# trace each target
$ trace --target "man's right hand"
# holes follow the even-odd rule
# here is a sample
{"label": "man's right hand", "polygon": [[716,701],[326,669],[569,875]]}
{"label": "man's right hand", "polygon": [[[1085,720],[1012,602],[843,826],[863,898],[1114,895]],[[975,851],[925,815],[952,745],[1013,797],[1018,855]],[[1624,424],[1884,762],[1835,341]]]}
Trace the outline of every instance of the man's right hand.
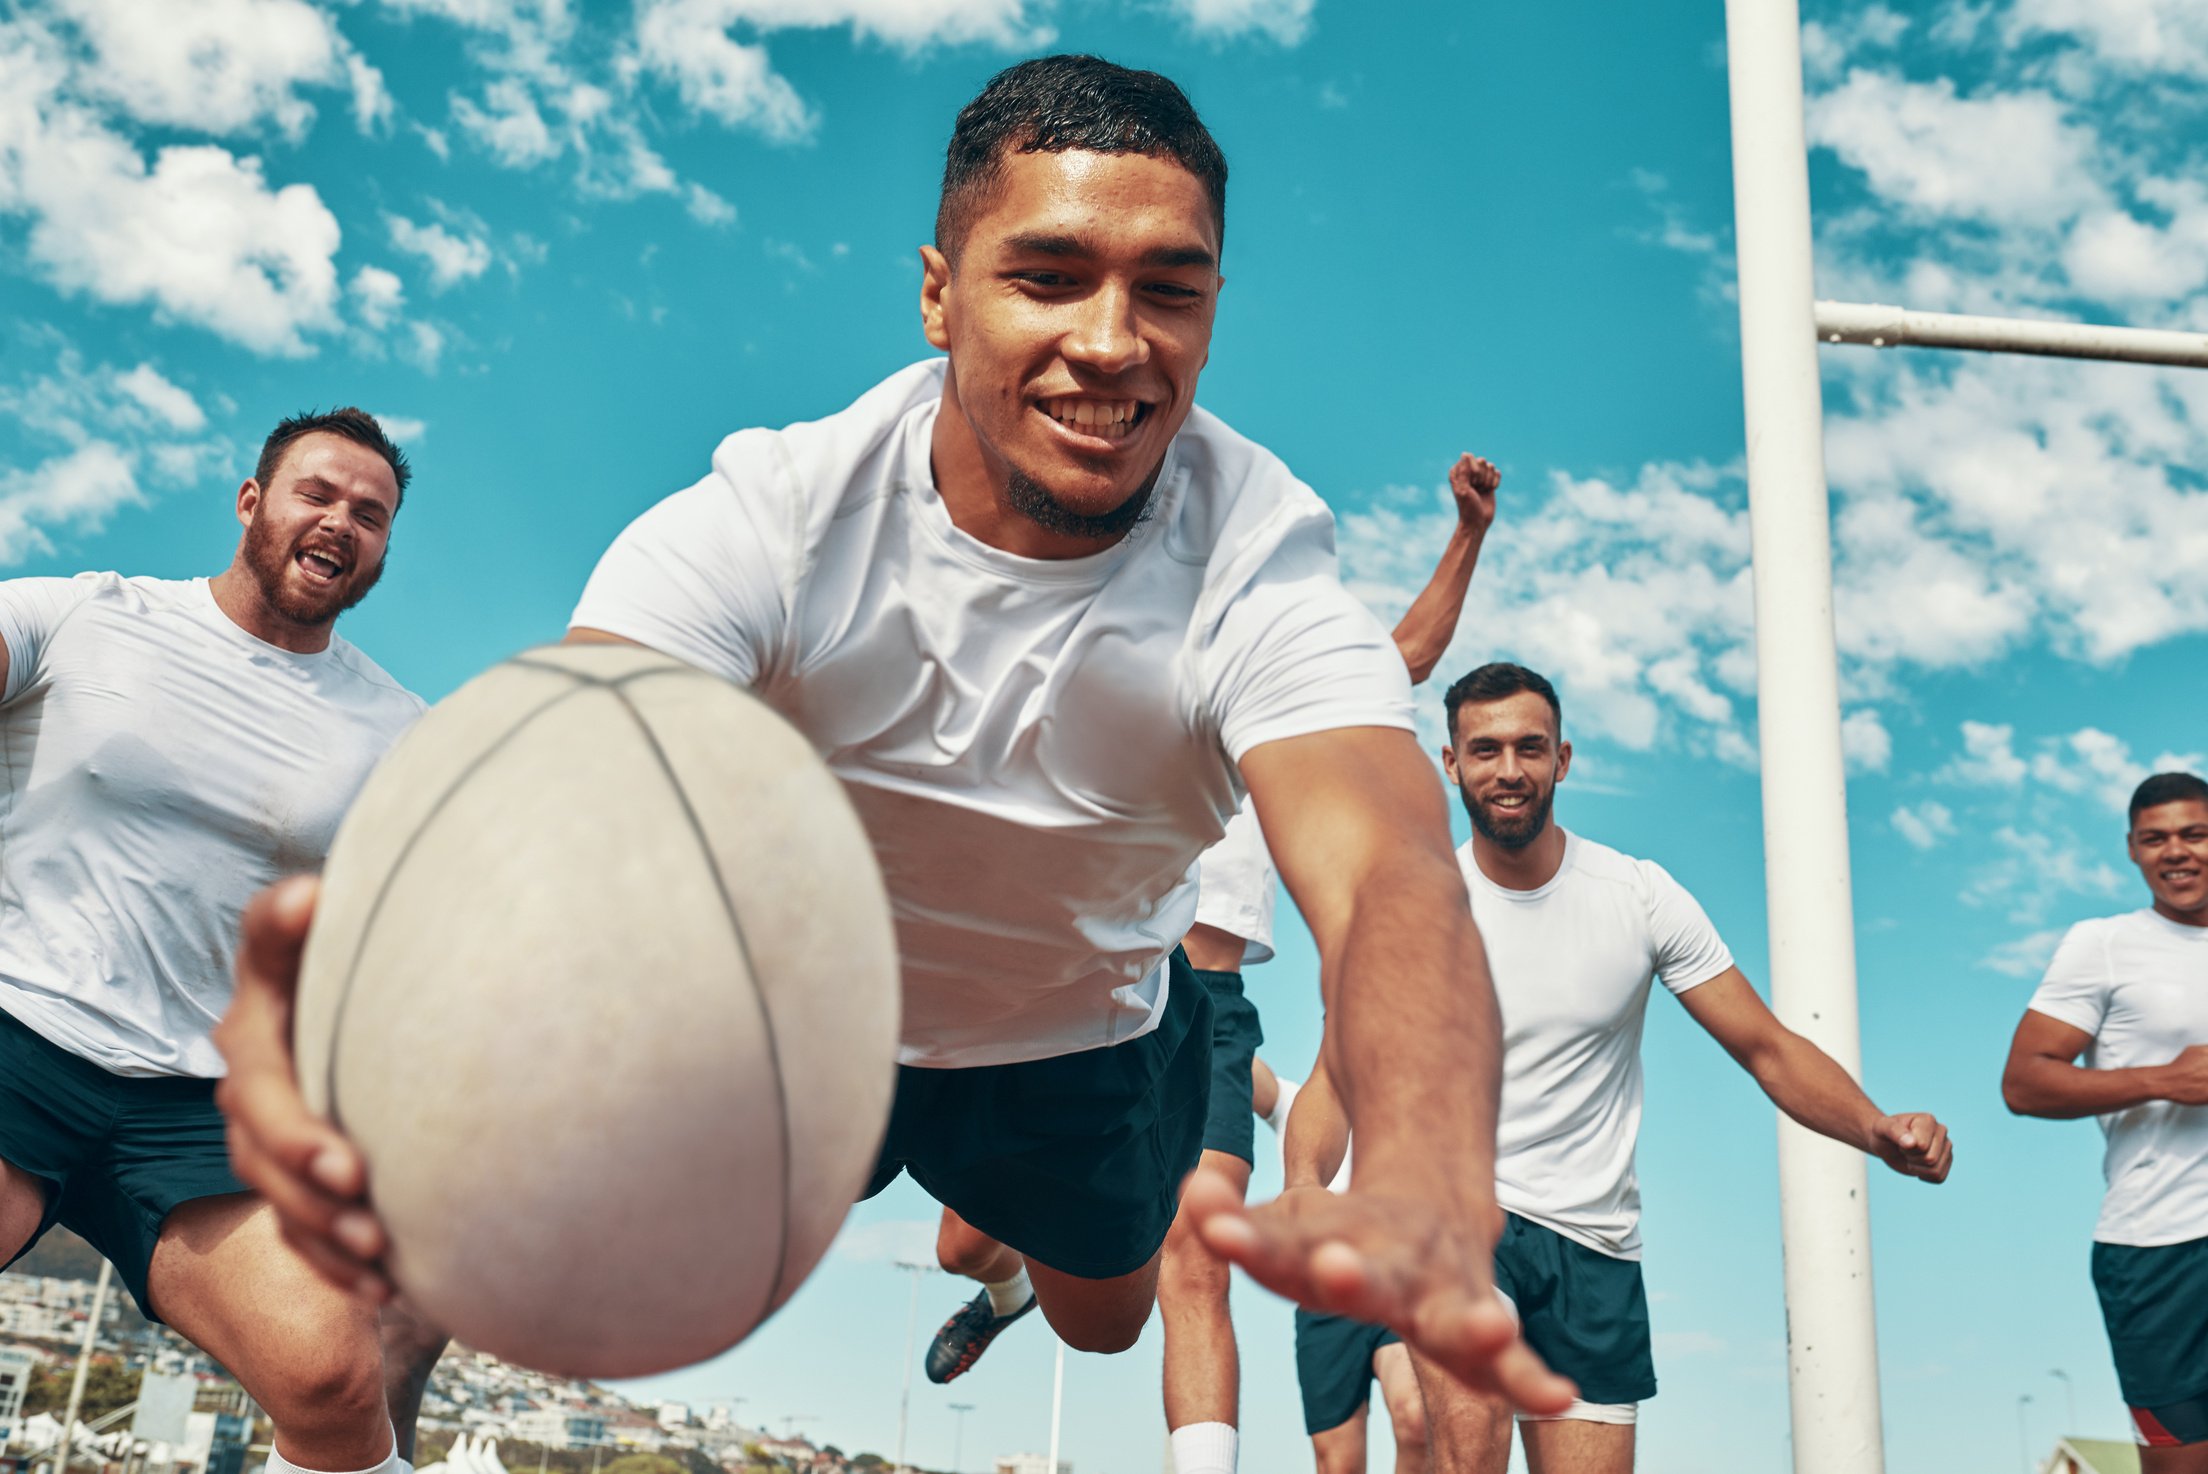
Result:
{"label": "man's right hand", "polygon": [[366,1207],[366,1164],[358,1149],[328,1122],[311,1112],[298,1088],[290,1035],[301,954],[316,901],[317,881],[296,876],[273,885],[256,896],[244,912],[234,1000],[213,1035],[229,1067],[216,1098],[227,1119],[227,1138],[234,1171],[276,1209],[284,1237],[321,1273],[341,1288],[380,1304],[392,1298],[392,1287],[379,1264],[389,1245],[383,1229]]}
{"label": "man's right hand", "polygon": [[2157,1080],[2157,1092],[2163,1099],[2180,1105],[2195,1106],[2208,1105],[2208,1045],[2196,1044],[2186,1048],[2170,1063],[2161,1067]]}
{"label": "man's right hand", "polygon": [[1477,1392],[1502,1397],[1518,1409],[1541,1416],[1562,1413],[1578,1395],[1573,1383],[1549,1370],[1520,1334],[1518,1321],[1494,1290],[1492,1252],[1502,1216],[1489,1199],[1463,1212],[1441,1209],[1430,1177],[1404,1193],[1356,1186],[1341,1194],[1314,1187],[1290,1188],[1268,1203],[1246,1207],[1216,1171],[1199,1167],[1184,1193],[1182,1207],[1214,1254],[1241,1266],[1256,1282],[1311,1309],[1393,1329],[1408,1345]]}

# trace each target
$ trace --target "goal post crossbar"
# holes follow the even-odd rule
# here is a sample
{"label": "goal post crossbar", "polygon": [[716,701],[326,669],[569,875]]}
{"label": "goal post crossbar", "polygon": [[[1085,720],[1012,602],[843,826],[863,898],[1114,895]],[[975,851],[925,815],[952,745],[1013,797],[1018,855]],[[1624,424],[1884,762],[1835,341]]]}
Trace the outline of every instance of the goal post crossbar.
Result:
{"label": "goal post crossbar", "polygon": [[1896,306],[1818,300],[1813,306],[1819,342],[1877,347],[1921,347],[2110,361],[2208,369],[2208,333],[2124,327],[2111,325],[1920,311]]}

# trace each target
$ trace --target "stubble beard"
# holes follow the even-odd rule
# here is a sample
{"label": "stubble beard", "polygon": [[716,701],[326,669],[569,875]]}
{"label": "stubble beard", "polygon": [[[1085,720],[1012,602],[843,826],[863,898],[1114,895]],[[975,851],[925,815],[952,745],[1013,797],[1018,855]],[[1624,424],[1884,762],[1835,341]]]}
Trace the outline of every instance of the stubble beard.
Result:
{"label": "stubble beard", "polygon": [[1083,513],[1064,506],[1045,486],[1014,467],[1008,467],[1006,502],[1014,512],[1053,534],[1094,541],[1118,540],[1150,517],[1153,490],[1163,465],[1162,458],[1137,491],[1116,507],[1101,513]]}
{"label": "stubble beard", "polygon": [[1469,788],[1460,785],[1460,795],[1472,827],[1481,837],[1503,849],[1515,851],[1528,847],[1545,831],[1553,804],[1554,792],[1553,786],[1511,819],[1503,820],[1489,813],[1475,799]]}
{"label": "stubble beard", "polygon": [[274,528],[257,515],[249,522],[244,541],[244,559],[268,607],[290,623],[309,628],[330,626],[343,613],[358,605],[381,579],[384,566],[380,559],[375,568],[321,597],[301,597],[287,586],[286,575],[298,546],[296,541],[289,547],[279,546]]}

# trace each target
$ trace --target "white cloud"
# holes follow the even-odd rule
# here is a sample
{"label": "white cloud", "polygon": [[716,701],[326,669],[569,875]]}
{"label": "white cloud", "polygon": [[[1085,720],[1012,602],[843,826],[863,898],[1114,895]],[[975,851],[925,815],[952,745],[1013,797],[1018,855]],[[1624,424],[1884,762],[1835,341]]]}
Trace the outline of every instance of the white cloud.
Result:
{"label": "white cloud", "polygon": [[404,446],[410,446],[421,441],[427,432],[427,422],[419,418],[384,414],[379,414],[374,416],[387,436]]}
{"label": "white cloud", "polygon": [[304,134],[314,118],[314,107],[300,95],[301,89],[344,86],[351,91],[356,124],[364,131],[387,118],[392,106],[380,73],[356,54],[330,15],[303,0],[85,0],[52,0],[52,12],[65,19],[91,50],[91,62],[79,72],[80,87],[138,122],[226,136],[249,132],[268,122],[294,140]]}
{"label": "white cloud", "polygon": [[704,186],[693,183],[685,189],[684,200],[686,211],[700,223],[713,226],[726,226],[734,223],[737,218],[736,208],[724,198]]}
{"label": "white cloud", "polygon": [[182,485],[197,482],[230,451],[221,438],[208,435],[207,415],[194,397],[148,361],[125,370],[109,366],[90,367],[53,333],[33,330],[26,336],[56,345],[56,363],[51,371],[0,389],[0,414],[16,422],[32,440],[54,443],[59,449],[29,468],[0,471],[0,566],[54,551],[53,533],[95,533],[115,510],[146,501],[148,484]]}
{"label": "white cloud", "polygon": [[2100,60],[2128,71],[2168,72],[2208,78],[2208,11],[2195,0],[2017,0],[2005,23],[2012,37],[2029,38],[2035,35],[2065,35],[2085,44]]}
{"label": "white cloud", "polygon": [[437,222],[421,225],[397,214],[386,214],[385,221],[395,247],[424,261],[429,269],[432,290],[440,292],[481,275],[492,264],[493,254],[488,242],[476,234],[458,233]]}
{"label": "white cloud", "polygon": [[409,323],[401,347],[401,355],[427,373],[434,373],[440,365],[447,340],[445,332],[429,322],[416,321]]}
{"label": "white cloud", "polygon": [[1898,807],[1891,816],[1890,823],[1912,847],[1928,851],[1957,832],[1951,810],[1936,801],[1926,800],[1914,807]]}
{"label": "white cloud", "polygon": [[362,266],[354,274],[347,288],[361,322],[373,333],[381,333],[397,320],[405,305],[404,284],[396,274],[377,266]]}
{"label": "white cloud", "polygon": [[2100,202],[2102,194],[2090,167],[2097,142],[2093,131],[2070,121],[2066,103],[2049,93],[1989,91],[1973,97],[1960,96],[1950,78],[1921,82],[1884,72],[1854,70],[1838,86],[1811,98],[1807,113],[1810,138],[1868,176],[1871,188],[1884,199],[1923,214],[2013,224],[2056,224]]}
{"label": "white cloud", "polygon": [[1294,46],[1307,38],[1316,0],[1171,0],[1171,6],[1198,34],[1227,37],[1250,33],[1262,34],[1283,45]]}
{"label": "white cloud", "polygon": [[2001,358],[1950,363],[1862,357],[1829,360],[1841,408],[1826,424],[1827,465],[1841,505],[1836,528],[1847,573],[1841,596],[1842,637],[1863,656],[1883,655],[1933,667],[1986,660],[2038,640],[2073,658],[2104,664],[2174,637],[2208,632],[2208,498],[2186,469],[2208,461],[2208,386],[2174,370]]}
{"label": "white cloud", "polygon": [[[1669,710],[1714,751],[1738,719],[1736,700],[1752,687],[1751,605],[1746,516],[1734,473],[1705,465],[1646,466],[1630,486],[1556,476],[1543,504],[1486,547],[1445,672],[1493,658],[1518,659],[1560,682],[1570,725],[1642,749],[1656,742]],[[1385,618],[1397,618],[1426,580],[1455,520],[1444,488],[1395,488],[1339,518],[1344,572],[1352,588]],[[1732,759],[1746,755],[1744,739],[1723,744]]]}
{"label": "white cloud", "polygon": [[2056,901],[2076,895],[2100,897],[2117,895],[2123,888],[2123,877],[2104,861],[2093,859],[2073,835],[2056,836],[2004,826],[1994,833],[1998,856],[1977,869],[1960,898],[1973,907],[2005,908],[2009,921],[2027,925],[2041,922]]}
{"label": "white cloud", "polygon": [[2134,190],[2144,205],[2167,217],[2157,225],[2118,208],[2096,211],[2077,222],[2064,246],[2063,265],[2073,288],[2100,301],[2156,308],[2172,305],[2208,286],[2208,189],[2193,179],[2148,178]]}
{"label": "white cloud", "polygon": [[[2174,370],[1994,360],[1945,369],[1866,354],[1837,370],[1825,448],[1837,506],[1834,526],[1836,627],[1846,689],[1858,703],[1883,698],[1919,672],[1967,669],[2032,648],[2100,666],[2174,639],[2208,633],[2208,498],[2188,469],[2208,462],[2208,386]],[[1637,748],[1654,743],[1668,718],[1715,750],[1746,758],[1755,669],[1745,496],[1737,468],[1650,464],[1625,485],[1560,476],[1509,538],[1491,542],[1464,623],[1492,651],[1500,630],[1517,658],[1549,671],[1596,732]],[[1408,605],[1452,526],[1441,492],[1395,489],[1340,517],[1343,565],[1367,602],[1390,617]],[[1876,718],[1857,716],[1851,738],[1858,769],[1877,767]]]}
{"label": "white cloud", "polygon": [[1847,712],[1841,723],[1842,750],[1849,770],[1859,772],[1884,772],[1889,765],[1892,751],[1892,740],[1878,712],[1870,707]]}
{"label": "white cloud", "polygon": [[451,103],[455,125],[508,168],[524,169],[556,159],[563,151],[563,143],[556,139],[529,86],[517,78],[500,78],[487,84],[481,105],[463,96],[455,96]]}
{"label": "white cloud", "polygon": [[171,430],[194,433],[204,429],[207,423],[205,413],[189,393],[166,378],[151,363],[141,363],[130,371],[116,376],[116,387],[152,414]]}
{"label": "white cloud", "polygon": [[1861,9],[1844,13],[1828,20],[1810,20],[1801,27],[1801,43],[1806,73],[1813,77],[1826,79],[1839,71],[1847,61],[1869,50],[1890,50],[1909,29],[1909,18],[1876,2]]}
{"label": "white cloud", "polygon": [[2034,978],[2041,976],[2066,932],[2064,928],[2036,931],[1997,946],[1979,960],[1979,966],[2013,977]]}
{"label": "white cloud", "polygon": [[2068,793],[2093,795],[2107,810],[2126,812],[2132,792],[2150,773],[2197,769],[2202,763],[2201,754],[2160,753],[2151,765],[2133,759],[2128,743],[2114,735],[2090,726],[2065,736],[2045,740],[2031,762],[2031,775],[2036,781]]}
{"label": "white cloud", "polygon": [[311,185],[269,186],[260,162],[214,145],[176,145],[160,149],[150,167],[134,146],[89,109],[62,98],[67,68],[48,37],[27,26],[0,26],[0,214],[28,218],[27,254],[42,276],[60,288],[114,304],[151,305],[160,317],[201,326],[259,352],[296,355],[309,351],[308,336],[336,327],[338,224]]}
{"label": "white cloud", "polygon": [[[936,45],[980,43],[1011,49],[1045,45],[1053,33],[1029,17],[1027,0],[644,0],[638,7],[634,39],[637,61],[646,71],[673,86],[684,104],[729,126],[747,128],[783,140],[806,137],[817,125],[817,116],[788,80],[776,71],[763,41],[738,39],[732,32],[740,27],[756,37],[782,29],[848,26],[856,36],[913,51]],[[1294,11],[1308,12],[1310,0],[1180,0],[1179,8],[1201,29],[1295,26]]]}
{"label": "white cloud", "polygon": [[97,532],[114,509],[144,501],[128,454],[106,441],[95,441],[48,460],[27,471],[0,471],[0,565],[11,565],[54,549],[46,531],[59,526],[81,533]]}
{"label": "white cloud", "polygon": [[806,136],[817,121],[792,84],[775,72],[764,45],[739,41],[727,33],[728,10],[739,7],[692,0],[662,0],[639,8],[636,40],[643,67],[673,85],[685,105],[731,126],[753,128],[771,138],[787,140]]}
{"label": "white cloud", "polygon": [[1943,780],[1969,785],[2013,788],[2019,786],[2030,772],[2030,765],[2016,754],[2013,747],[2014,727],[1966,720],[1960,725],[1965,753],[1946,764],[1936,776]]}

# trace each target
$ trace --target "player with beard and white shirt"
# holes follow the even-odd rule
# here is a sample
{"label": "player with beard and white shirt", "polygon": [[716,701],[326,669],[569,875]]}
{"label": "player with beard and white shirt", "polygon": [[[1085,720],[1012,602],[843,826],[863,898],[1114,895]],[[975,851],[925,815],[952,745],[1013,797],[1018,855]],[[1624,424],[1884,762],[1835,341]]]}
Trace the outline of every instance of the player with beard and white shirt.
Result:
{"label": "player with beard and white shirt", "polygon": [[371,768],[424,705],[332,628],[377,582],[410,470],[371,416],[348,409],[284,420],[235,497],[242,535],[229,567],[213,578],[179,581],[101,573],[0,582],[0,1089],[0,1256],[12,1262],[58,1221],[79,1233],[114,1264],[140,1307],[224,1364],[275,1423],[270,1471],[403,1469],[385,1399],[376,1313],[332,1288],[280,1237],[276,1215],[232,1173],[215,1096],[224,1065],[211,1036],[230,995],[240,916],[251,895],[281,875],[318,865],[344,812]]}
{"label": "player with beard and white shirt", "polygon": [[[1636,1405],[1656,1392],[1643,1280],[1634,1151],[1642,1110],[1641,1034],[1651,983],[1658,979],[1790,1117],[1812,1130],[1876,1156],[1899,1173],[1937,1184],[1948,1175],[1953,1153],[1945,1128],[1929,1114],[1884,1115],[1840,1065],[1776,1019],[1739,970],[1699,904],[1662,867],[1568,832],[1552,820],[1552,801],[1572,759],[1554,686],[1524,666],[1494,662],[1463,676],[1445,695],[1449,742],[1441,757],[1475,830],[1458,859],[1488,955],[1505,1031],[1495,1199],[1505,1218],[1496,1253],[1497,1286],[1516,1306],[1528,1344],[1580,1387],[1579,1399],[1561,1413],[1519,1416],[1531,1468],[1582,1474],[1622,1474],[1633,1466]],[[1509,1462],[1512,1410],[1441,1373],[1415,1351],[1435,1474],[1501,1474]],[[1297,1096],[1294,1131],[1324,1131],[1305,1180],[1325,1181],[1348,1144],[1347,1123],[1323,1070]]]}
{"label": "player with beard and white shirt", "polygon": [[2200,1474],[2208,1469],[2208,782],[2189,772],[2153,774],[2137,786],[2129,805],[2127,848],[2152,897],[2148,908],[2078,923],[2067,932],[2015,1033],[2003,1080],[2003,1099],[2016,1113],[2058,1119],[2096,1115],[2105,1137],[2105,1192],[2090,1263],[2122,1392],[2132,1415],[2145,1474]]}

